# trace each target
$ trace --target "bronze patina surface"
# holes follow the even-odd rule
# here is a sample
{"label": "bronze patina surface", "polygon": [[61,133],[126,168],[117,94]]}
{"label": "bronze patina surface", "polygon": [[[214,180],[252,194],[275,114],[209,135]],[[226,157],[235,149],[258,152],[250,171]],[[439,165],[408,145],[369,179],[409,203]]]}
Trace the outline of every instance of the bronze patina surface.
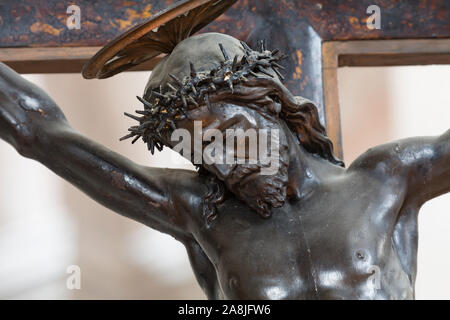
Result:
{"label": "bronze patina surface", "polygon": [[[199,172],[144,167],[92,141],[72,128],[59,107],[46,93],[3,64],[0,64],[0,138],[11,144],[21,155],[38,161],[103,205],[116,212],[174,237],[185,246],[199,284],[209,299],[413,299],[417,262],[419,209],[427,201],[450,191],[450,130],[439,136],[403,139],[369,149],[346,168],[333,154],[333,147],[321,123],[318,108],[310,101],[300,96],[298,92],[314,97],[318,89],[307,78],[316,81],[320,74],[315,61],[314,49],[327,35],[346,36],[340,29],[328,25],[323,29],[310,27],[313,19],[304,12],[295,24],[257,16],[259,11],[289,16],[310,2],[264,1],[254,10],[251,1],[241,1],[206,31],[223,31],[220,26],[237,13],[242,24],[240,32],[249,25],[245,18],[251,15],[254,22],[249,32],[240,39],[222,33],[210,32],[180,38],[176,46],[155,66],[142,97],[143,108],[133,118],[140,123],[130,128],[133,137],[143,138],[150,148],[159,142],[172,149],[176,143],[168,138],[175,129],[182,129],[195,138],[195,121],[220,133],[229,128],[258,131],[264,129],[277,130],[279,169],[269,175],[262,173],[266,163],[202,163]],[[284,85],[273,63],[279,53],[270,46],[288,49],[287,78]],[[433,2],[427,10],[436,16],[445,5],[441,2]],[[259,49],[252,43],[256,37],[273,39]],[[325,10],[326,1],[308,8],[312,10]],[[295,79],[292,68],[300,66],[301,79]],[[250,8],[247,13],[237,10],[244,4]],[[285,10],[279,11],[278,4],[283,4]],[[203,152],[208,145],[200,143]],[[311,61],[304,69],[303,61]],[[251,48],[241,40],[248,40]],[[354,24],[347,19],[353,31]]]}

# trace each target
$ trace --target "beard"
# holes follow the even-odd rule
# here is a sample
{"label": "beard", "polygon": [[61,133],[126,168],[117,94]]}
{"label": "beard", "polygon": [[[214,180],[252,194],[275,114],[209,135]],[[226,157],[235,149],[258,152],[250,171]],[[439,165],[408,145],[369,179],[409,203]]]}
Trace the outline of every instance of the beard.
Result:
{"label": "beard", "polygon": [[218,178],[224,182],[228,190],[234,194],[262,217],[267,218],[271,216],[271,209],[281,207],[284,205],[287,196],[289,157],[288,146],[284,136],[279,140],[278,169],[275,173],[269,175],[263,174],[262,170],[268,168],[270,164],[263,164],[259,161],[255,164],[212,165],[204,167],[209,171],[215,174]]}

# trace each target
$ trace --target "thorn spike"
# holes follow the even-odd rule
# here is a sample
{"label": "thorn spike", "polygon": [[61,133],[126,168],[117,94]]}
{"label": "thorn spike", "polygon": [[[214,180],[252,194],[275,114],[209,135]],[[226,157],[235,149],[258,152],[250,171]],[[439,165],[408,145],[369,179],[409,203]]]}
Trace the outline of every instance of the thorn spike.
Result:
{"label": "thorn spike", "polygon": [[188,96],[188,100],[197,107],[199,107],[199,105],[198,104],[192,96]]}
{"label": "thorn spike", "polygon": [[208,108],[208,110],[212,110],[209,98],[209,95],[207,94],[205,94],[205,101]]}
{"label": "thorn spike", "polygon": [[197,95],[197,91],[194,84],[191,84],[191,89],[194,94]]}
{"label": "thorn spike", "polygon": [[274,77],[273,75],[268,72],[263,68],[260,67],[258,71],[261,73],[262,73],[272,78]]}
{"label": "thorn spike", "polygon": [[272,68],[274,71],[283,82],[285,79],[285,78],[276,68]]}
{"label": "thorn spike", "polygon": [[285,67],[282,66],[275,62],[272,62],[272,67],[275,67],[280,69],[285,70]]}
{"label": "thorn spike", "polygon": [[136,135],[135,133],[130,133],[120,138],[119,141],[123,141],[128,139]]}
{"label": "thorn spike", "polygon": [[187,104],[186,97],[183,95],[181,95],[181,99],[184,107],[185,108],[187,109],[188,105]]}
{"label": "thorn spike", "polygon": [[244,55],[241,60],[240,63],[240,65],[244,65],[247,61],[247,57]]}
{"label": "thorn spike", "polygon": [[143,98],[138,96],[135,97],[141,102],[141,103],[150,108],[154,107],[153,106],[152,104]]}
{"label": "thorn spike", "polygon": [[238,55],[235,55],[234,60],[233,58],[232,69],[233,72],[236,71],[237,67]]}
{"label": "thorn spike", "polygon": [[147,147],[148,145],[148,149],[151,153],[153,155],[155,150],[153,149],[155,149],[154,146],[154,141],[152,137],[149,141]]}
{"label": "thorn spike", "polygon": [[263,60],[260,60],[255,62],[257,64],[255,65],[266,67],[270,67],[272,66],[271,63],[268,62]]}
{"label": "thorn spike", "polygon": [[165,99],[166,97],[166,96],[156,91],[152,91],[152,95],[153,94],[157,97],[161,99]]}
{"label": "thorn spike", "polygon": [[137,135],[132,141],[131,143],[133,144],[138,140],[139,140],[140,137],[141,139],[141,135]]}
{"label": "thorn spike", "polygon": [[176,92],[177,90],[172,84],[168,83],[167,82],[167,87],[168,85],[169,89]]}
{"label": "thorn spike", "polygon": [[261,53],[265,52],[264,51],[264,41],[262,40],[260,40],[259,45],[260,49],[259,47]]}
{"label": "thorn spike", "polygon": [[259,75],[254,72],[250,70],[250,74],[257,78],[259,78]]}
{"label": "thorn spike", "polygon": [[159,134],[160,132],[164,127],[165,125],[165,121],[161,121],[158,126],[156,130]]}
{"label": "thorn spike", "polygon": [[124,111],[124,115],[131,118],[132,119],[133,119],[139,122],[141,121],[141,118],[138,117],[129,113],[125,112]]}
{"label": "thorn spike", "polygon": [[138,128],[139,131],[145,129],[145,128],[150,126],[151,124],[152,126],[152,121],[148,121],[144,122],[142,125],[141,124]]}
{"label": "thorn spike", "polygon": [[250,52],[252,51],[251,49],[244,41],[240,41],[240,42],[242,46],[248,54]]}
{"label": "thorn spike", "polygon": [[182,82],[174,75],[170,73],[169,72],[169,76],[181,87],[182,86]]}
{"label": "thorn spike", "polygon": [[222,43],[219,43],[219,46],[221,50],[225,60],[226,61],[230,60],[230,58],[227,52]]}
{"label": "thorn spike", "polygon": [[196,72],[194,66],[192,62],[189,62],[190,66],[190,74],[192,78],[196,77]]}

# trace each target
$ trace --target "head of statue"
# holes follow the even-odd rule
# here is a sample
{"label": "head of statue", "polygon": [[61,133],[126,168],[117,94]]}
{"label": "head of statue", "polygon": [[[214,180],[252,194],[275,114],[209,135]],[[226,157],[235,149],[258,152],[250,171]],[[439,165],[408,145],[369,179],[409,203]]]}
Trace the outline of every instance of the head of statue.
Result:
{"label": "head of statue", "polygon": [[[181,154],[192,161],[196,158],[201,160],[194,163],[204,172],[215,177],[224,184],[226,188],[262,216],[269,217],[272,209],[283,206],[287,198],[288,173],[290,157],[289,142],[293,139],[307,152],[338,165],[344,164],[334,157],[332,144],[320,122],[316,106],[309,100],[292,95],[282,82],[283,78],[280,72],[283,54],[277,50],[269,51],[262,42],[258,50],[253,50],[245,43],[225,34],[206,33],[187,38],[179,43],[153,70],[141,101],[144,107],[137,117],[132,115],[139,123],[129,129],[130,133],[125,138],[142,139],[153,154],[155,148],[160,150],[165,146],[175,149],[180,145],[179,132],[186,133],[190,136],[188,153],[185,148]],[[269,160],[262,158],[261,149],[268,150]],[[270,167],[277,170],[266,170]],[[256,134],[257,140],[252,139]]]}

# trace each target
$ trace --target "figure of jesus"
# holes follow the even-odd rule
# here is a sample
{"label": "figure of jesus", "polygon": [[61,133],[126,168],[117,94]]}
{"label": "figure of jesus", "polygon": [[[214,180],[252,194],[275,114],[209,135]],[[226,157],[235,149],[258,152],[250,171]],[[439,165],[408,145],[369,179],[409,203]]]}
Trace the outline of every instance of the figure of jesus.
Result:
{"label": "figure of jesus", "polygon": [[[255,51],[244,43],[230,36],[217,33],[208,33],[185,38],[153,70],[142,98],[143,109],[134,117],[138,122],[124,138],[143,139],[152,153],[164,146],[172,148],[179,142],[171,139],[174,130],[184,130],[195,137],[194,123],[199,120],[204,128],[224,132],[228,129],[256,130],[269,129],[277,133],[279,167],[273,174],[263,174],[266,163],[201,163],[198,171],[152,168],[138,165],[98,144],[73,129],[60,108],[46,93],[3,64],[0,65],[0,138],[12,145],[22,156],[36,160],[77,187],[94,200],[116,212],[172,236],[185,246],[198,283],[209,299],[414,299],[418,241],[418,211],[425,202],[450,191],[450,130],[439,136],[409,138],[371,148],[347,166],[333,155],[332,144],[320,122],[316,106],[304,98],[295,96],[283,85],[278,63],[281,53],[267,50],[263,45]],[[201,152],[207,146],[200,141]]]}

